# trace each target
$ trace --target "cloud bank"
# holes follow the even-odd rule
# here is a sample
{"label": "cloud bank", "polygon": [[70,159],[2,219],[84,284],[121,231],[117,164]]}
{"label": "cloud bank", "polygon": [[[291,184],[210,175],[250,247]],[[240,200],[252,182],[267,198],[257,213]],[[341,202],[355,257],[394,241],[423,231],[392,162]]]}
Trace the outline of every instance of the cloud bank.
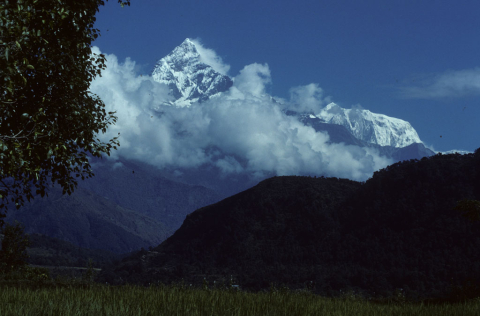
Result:
{"label": "cloud bank", "polygon": [[450,97],[461,97],[475,95],[480,95],[480,67],[454,71],[449,71],[442,74],[432,75],[421,81],[417,85],[404,87],[400,88],[400,94],[403,98],[420,99],[434,99]]}
{"label": "cloud bank", "polygon": [[[294,117],[286,116],[281,110],[286,107],[278,103],[265,93],[265,86],[271,83],[269,65],[253,64],[244,67],[234,79],[234,87],[221,95],[199,105],[181,108],[161,104],[170,98],[167,87],[154,81],[150,76],[138,76],[135,72],[135,63],[128,58],[121,64],[115,56],[107,54],[107,69],[92,82],[90,89],[105,102],[107,111],[117,111],[118,120],[115,126],[110,126],[106,134],[100,136],[105,141],[120,133],[120,147],[111,157],[139,160],[161,168],[167,167],[182,168],[196,168],[208,164],[222,171],[225,175],[246,173],[254,177],[273,173],[279,175],[321,175],[363,180],[372,176],[373,172],[389,165],[392,161],[380,156],[372,149],[328,143],[328,133],[316,132],[313,128],[305,126]],[[315,83],[307,86],[292,88],[290,105],[300,110],[318,111],[326,102],[321,89]],[[96,46],[94,52],[101,53]]]}

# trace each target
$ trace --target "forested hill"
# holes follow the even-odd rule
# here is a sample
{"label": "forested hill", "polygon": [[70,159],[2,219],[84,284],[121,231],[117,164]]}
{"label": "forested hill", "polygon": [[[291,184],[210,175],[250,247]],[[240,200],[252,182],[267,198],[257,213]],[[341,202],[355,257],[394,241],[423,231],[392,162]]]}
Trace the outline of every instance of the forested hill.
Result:
{"label": "forested hill", "polygon": [[271,283],[284,284],[292,288],[303,288],[308,281],[314,281],[317,294],[334,295],[340,290],[355,289],[373,295],[391,295],[395,289],[402,288],[410,297],[443,297],[450,291],[449,284],[458,284],[467,279],[480,280],[480,222],[472,222],[453,209],[461,199],[480,200],[480,149],[475,154],[465,155],[440,155],[398,163],[376,173],[365,183],[333,178],[285,177],[270,178],[250,189],[212,205],[200,209],[187,216],[181,228],[151,252],[140,252],[127,258],[101,275],[99,279],[114,282],[120,280],[139,283],[185,281],[198,284],[205,276],[209,282],[232,276],[243,288],[255,290],[266,289]]}
{"label": "forested hill", "polygon": [[7,214],[6,221],[12,223],[16,220],[23,224],[27,234],[40,234],[60,239],[66,241],[83,248],[107,250],[118,254],[131,252],[142,247],[147,248],[152,245],[156,245],[171,235],[171,230],[162,223],[147,216],[122,207],[110,200],[79,187],[72,195],[63,195],[61,188],[55,187],[49,191],[49,197],[35,199],[18,210],[13,210]]}

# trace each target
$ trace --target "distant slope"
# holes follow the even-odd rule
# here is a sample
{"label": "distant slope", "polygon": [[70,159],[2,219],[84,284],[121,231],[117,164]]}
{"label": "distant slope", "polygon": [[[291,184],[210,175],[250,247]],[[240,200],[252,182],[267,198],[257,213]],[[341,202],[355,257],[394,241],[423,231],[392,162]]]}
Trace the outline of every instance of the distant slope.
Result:
{"label": "distant slope", "polygon": [[104,250],[94,250],[83,248],[76,246],[71,243],[59,239],[37,234],[31,234],[29,237],[30,246],[26,249],[29,256],[28,263],[34,265],[53,266],[86,267],[89,259],[93,260],[93,267],[100,267],[120,259],[120,255]]}
{"label": "distant slope", "polygon": [[84,248],[109,250],[115,253],[124,253],[158,244],[169,236],[172,232],[164,225],[148,217],[122,207],[107,199],[94,194],[81,188],[77,188],[71,196],[61,194],[61,190],[58,187],[51,189],[48,198],[37,198],[18,210],[10,210],[5,221],[12,222],[16,220],[24,224],[26,233],[30,234],[37,233],[60,239]]}
{"label": "distant slope", "polygon": [[164,175],[167,171],[162,171],[154,166],[137,161],[121,159],[115,162],[107,159],[91,159],[95,177],[79,182],[79,187],[109,199],[114,203],[165,224],[167,229],[172,232],[179,228],[187,215],[196,209],[221,200],[221,195],[214,191],[203,186],[183,183],[179,180],[175,181],[167,179]]}
{"label": "distant slope", "polygon": [[37,233],[60,239],[84,248],[108,250],[117,253],[125,253],[157,245],[171,235],[183,222],[187,214],[198,208],[219,201],[221,196],[211,189],[166,179],[157,168],[142,163],[123,160],[115,162],[104,159],[91,158],[91,162],[96,176],[80,182],[78,187],[71,196],[62,195],[58,187],[51,189],[48,197],[37,197],[18,211],[14,210],[9,211],[7,221],[18,220],[24,224],[27,233]]}
{"label": "distant slope", "polygon": [[282,283],[294,288],[304,287],[305,282],[315,281],[317,293],[329,294],[350,288],[360,290],[370,294],[392,295],[396,288],[402,288],[413,297],[443,297],[450,291],[450,284],[459,284],[469,278],[480,280],[480,222],[470,222],[453,209],[457,201],[465,198],[480,200],[480,150],[474,155],[437,155],[417,161],[413,160],[395,164],[378,172],[364,184],[336,178],[281,177],[268,179],[250,189],[212,205],[200,209],[189,215],[179,230],[151,252],[146,251],[126,258],[103,276],[112,282],[121,275],[123,280],[140,283],[159,281],[167,283],[180,280],[199,284],[206,276],[209,280],[233,277],[244,288],[257,290],[268,288],[271,282]]}

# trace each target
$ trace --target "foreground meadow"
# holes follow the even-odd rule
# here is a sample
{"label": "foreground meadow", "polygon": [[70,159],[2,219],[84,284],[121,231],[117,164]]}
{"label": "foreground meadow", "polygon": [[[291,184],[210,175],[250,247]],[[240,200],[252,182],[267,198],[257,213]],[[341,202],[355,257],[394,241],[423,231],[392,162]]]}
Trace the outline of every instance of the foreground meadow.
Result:
{"label": "foreground meadow", "polygon": [[187,315],[191,316],[200,315],[301,315],[328,315],[337,316],[384,315],[409,316],[414,315],[431,316],[479,315],[480,300],[465,303],[433,305],[402,303],[381,304],[347,297],[334,299],[321,297],[307,292],[278,291],[251,293],[236,290],[198,289],[181,286],[157,286],[151,287],[95,285],[83,287],[76,286],[58,287],[40,287],[36,288],[5,284],[0,286],[0,316],[19,315],[29,316],[40,315],[113,315]]}

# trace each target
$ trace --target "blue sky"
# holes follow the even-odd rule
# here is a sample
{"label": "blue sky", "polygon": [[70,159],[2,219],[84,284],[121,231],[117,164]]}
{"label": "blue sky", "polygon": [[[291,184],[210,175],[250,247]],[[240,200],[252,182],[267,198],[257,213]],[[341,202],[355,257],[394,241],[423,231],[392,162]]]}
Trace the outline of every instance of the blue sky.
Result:
{"label": "blue sky", "polygon": [[480,146],[480,1],[295,1],[133,0],[130,7],[121,8],[114,0],[110,0],[97,15],[96,27],[101,30],[102,36],[93,43],[104,53],[113,54],[122,62],[127,56],[137,63],[135,69],[138,74],[150,74],[156,62],[169,53],[186,38],[199,38],[205,47],[212,49],[230,66],[229,75],[235,77],[244,66],[254,63],[268,64],[272,82],[266,89],[272,95],[287,98],[292,87],[317,83],[334,102],[345,108],[359,105],[371,111],[399,118],[410,122],[426,145],[440,151],[459,149],[473,151]]}

